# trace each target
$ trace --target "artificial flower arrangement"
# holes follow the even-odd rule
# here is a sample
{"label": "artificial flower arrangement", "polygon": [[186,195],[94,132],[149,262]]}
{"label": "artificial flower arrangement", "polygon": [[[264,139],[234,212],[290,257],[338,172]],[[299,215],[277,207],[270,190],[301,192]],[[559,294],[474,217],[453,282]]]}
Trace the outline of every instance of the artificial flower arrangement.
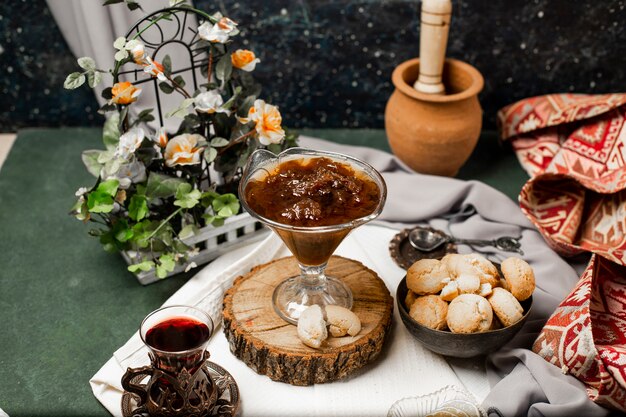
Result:
{"label": "artificial flower arrangement", "polygon": [[[119,37],[114,44],[116,49],[114,69],[107,71],[99,70],[91,57],[78,58],[78,65],[84,70],[68,75],[64,87],[72,90],[86,83],[92,88],[102,81],[103,75],[112,74],[114,84],[103,91],[102,96],[109,101],[99,110],[108,116],[103,129],[104,150],[87,150],[81,155],[87,170],[98,179],[92,187],[79,189],[75,195],[79,198],[71,210],[78,220],[95,222],[100,227],[90,230],[90,235],[98,237],[106,251],[136,251],[143,255],[127,268],[134,273],[155,270],[157,276],[163,278],[173,271],[177,263],[195,266],[190,260],[199,249],[186,244],[185,240],[195,235],[202,227],[220,227],[227,218],[240,213],[240,204],[235,191],[247,158],[255,149],[262,147],[278,152],[296,144],[296,135],[284,131],[278,108],[258,98],[260,90],[250,74],[260,62],[252,51],[241,49],[229,52],[232,40],[239,32],[234,21],[219,14],[211,15],[175,0],[170,6],[145,23],[134,38]],[[193,47],[207,48],[206,81],[197,91],[187,91],[182,77],[173,75],[171,59],[166,55],[160,63],[148,54],[138,35],[159,21],[170,19],[174,12],[188,9],[205,19],[196,30],[201,41]],[[165,116],[182,118],[178,131],[169,133],[163,128],[153,131],[146,124],[155,120],[151,108],[132,116],[129,108],[141,99],[141,88],[128,81],[118,81],[118,72],[123,64],[135,65],[151,76],[158,79],[160,91],[183,96],[179,106]],[[138,3],[126,0],[127,6],[132,9],[139,7]],[[123,2],[121,0],[109,0],[104,5]]]}

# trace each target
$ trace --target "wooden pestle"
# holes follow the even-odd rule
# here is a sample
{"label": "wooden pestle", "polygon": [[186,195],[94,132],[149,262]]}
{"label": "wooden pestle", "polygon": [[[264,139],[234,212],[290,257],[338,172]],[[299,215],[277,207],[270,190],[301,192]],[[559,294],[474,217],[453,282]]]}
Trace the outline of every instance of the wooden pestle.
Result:
{"label": "wooden pestle", "polygon": [[445,88],[442,82],[442,75],[447,43],[452,8],[451,0],[422,0],[420,34],[420,49],[419,76],[413,87],[418,91],[427,94],[445,94]]}

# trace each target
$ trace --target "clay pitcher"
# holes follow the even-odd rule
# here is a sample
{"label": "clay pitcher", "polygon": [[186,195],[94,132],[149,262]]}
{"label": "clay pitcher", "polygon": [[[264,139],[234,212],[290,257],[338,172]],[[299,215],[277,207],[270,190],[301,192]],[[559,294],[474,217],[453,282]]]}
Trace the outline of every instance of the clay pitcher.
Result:
{"label": "clay pitcher", "polygon": [[411,59],[400,64],[393,72],[392,79],[395,89],[387,104],[385,112],[385,127],[390,146],[394,154],[411,168],[420,173],[448,176],[455,176],[472,152],[480,135],[482,124],[482,111],[477,95],[482,90],[484,83],[483,77],[477,69],[467,63],[453,59],[445,59],[442,78],[446,93],[442,95],[421,93],[412,87],[419,76],[419,59]]}

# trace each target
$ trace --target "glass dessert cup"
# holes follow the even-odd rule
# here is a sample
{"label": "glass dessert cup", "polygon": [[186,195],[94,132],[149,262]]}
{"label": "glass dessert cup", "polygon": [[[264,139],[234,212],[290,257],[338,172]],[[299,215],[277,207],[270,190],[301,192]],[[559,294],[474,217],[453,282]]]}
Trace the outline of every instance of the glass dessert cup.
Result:
{"label": "glass dessert cup", "polygon": [[[337,153],[312,150],[301,148],[291,148],[278,155],[265,150],[257,150],[251,155],[245,168],[239,187],[240,200],[244,209],[276,233],[283,241],[297,260],[300,268],[300,274],[287,279],[277,286],[272,297],[273,307],[279,316],[288,322],[296,324],[302,311],[312,305],[338,305],[351,309],[353,302],[352,293],[349,287],[339,279],[327,276],[325,272],[328,260],[342,241],[353,229],[374,219],[381,213],[386,199],[386,185],[381,175],[370,165],[353,157]],[[379,198],[373,211],[369,214],[340,224],[324,226],[299,226],[284,224],[267,218],[254,211],[246,200],[246,187],[250,181],[263,178],[273,169],[285,161],[318,158],[322,157],[346,164],[369,180],[375,183],[379,191]]]}

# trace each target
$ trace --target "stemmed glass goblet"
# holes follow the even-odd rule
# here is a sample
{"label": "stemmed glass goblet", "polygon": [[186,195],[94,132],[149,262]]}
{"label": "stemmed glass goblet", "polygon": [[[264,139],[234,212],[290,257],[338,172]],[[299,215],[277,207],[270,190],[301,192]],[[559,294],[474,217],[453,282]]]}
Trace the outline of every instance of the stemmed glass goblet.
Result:
{"label": "stemmed glass goblet", "polygon": [[[351,309],[353,301],[352,293],[349,287],[339,279],[327,276],[325,272],[328,260],[345,237],[355,228],[376,218],[382,211],[386,198],[386,185],[381,175],[370,165],[353,157],[337,153],[298,148],[291,148],[277,155],[266,150],[257,150],[250,157],[245,168],[239,187],[239,196],[244,209],[276,233],[283,241],[298,261],[301,273],[287,279],[278,285],[273,293],[273,307],[279,316],[290,323],[296,324],[301,312],[311,305],[338,305]],[[262,181],[274,172],[284,162],[295,160],[307,161],[316,158],[326,158],[335,163],[346,165],[353,171],[354,177],[374,183],[378,190],[376,199],[371,211],[356,218],[344,219],[340,224],[310,225],[288,224],[277,219],[271,219],[254,209],[255,201],[249,201],[248,187],[251,182]],[[330,196],[329,190],[324,190],[323,204],[345,204],[343,200]],[[292,189],[283,190],[287,193],[300,193],[301,182],[297,180],[287,182]]]}

